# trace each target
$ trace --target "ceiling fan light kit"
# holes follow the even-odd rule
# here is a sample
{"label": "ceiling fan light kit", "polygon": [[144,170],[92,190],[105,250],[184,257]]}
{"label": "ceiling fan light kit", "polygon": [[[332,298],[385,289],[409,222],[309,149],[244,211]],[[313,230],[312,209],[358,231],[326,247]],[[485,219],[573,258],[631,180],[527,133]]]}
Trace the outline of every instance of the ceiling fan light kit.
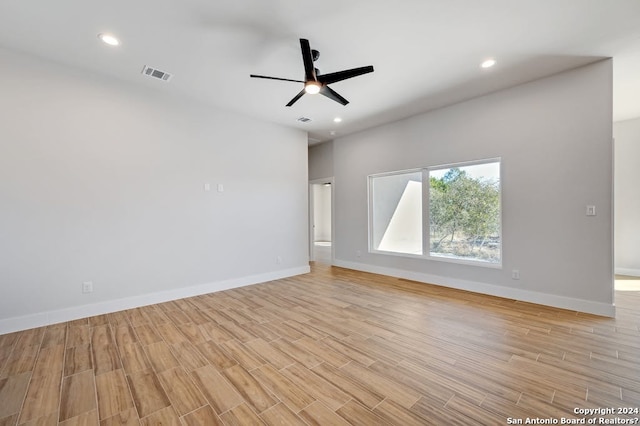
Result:
{"label": "ceiling fan light kit", "polygon": [[305,92],[309,94],[317,94],[319,93],[321,89],[321,85],[315,82],[308,82],[306,83],[305,84]]}
{"label": "ceiling fan light kit", "polygon": [[316,50],[312,50],[308,39],[300,39],[301,50],[305,73],[305,81],[251,74],[249,77],[303,83],[305,87],[285,106],[290,107],[306,93],[311,94],[315,94],[319,93],[343,105],[347,105],[350,102],[340,95],[328,86],[330,84],[365,74],[375,71],[372,65],[326,74],[320,74],[317,68],[315,68],[313,62],[319,58],[320,53]]}

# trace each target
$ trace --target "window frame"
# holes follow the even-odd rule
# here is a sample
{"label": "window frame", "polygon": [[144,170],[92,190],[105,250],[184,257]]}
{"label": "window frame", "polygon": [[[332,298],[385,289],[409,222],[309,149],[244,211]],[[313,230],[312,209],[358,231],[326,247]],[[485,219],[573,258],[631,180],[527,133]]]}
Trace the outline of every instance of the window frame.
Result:
{"label": "window frame", "polygon": [[[425,168],[415,168],[396,171],[380,173],[367,176],[368,212],[368,249],[369,253],[381,254],[395,256],[414,258],[425,258],[425,237],[424,214],[426,204],[424,199],[425,193],[424,183],[425,175]],[[421,178],[422,189],[422,254],[417,254],[397,252],[382,250],[374,248],[375,241],[373,223],[373,209],[374,205],[373,188],[373,179],[378,178],[408,174],[412,174],[413,173],[422,173],[422,180]]]}
{"label": "window frame", "polygon": [[[501,156],[483,159],[434,165],[424,167],[372,174],[367,176],[368,228],[368,253],[409,258],[431,260],[441,262],[483,267],[497,269],[502,269],[504,255],[503,250],[503,225],[502,221],[503,215],[503,162]],[[430,249],[431,245],[430,236],[430,173],[434,171],[487,164],[498,163],[499,173],[499,201],[498,220],[499,246],[500,258],[498,262],[492,262],[479,259],[471,259],[432,255]],[[374,201],[373,192],[374,186],[373,181],[377,178],[422,172],[422,254],[403,253],[376,249],[374,245]]]}

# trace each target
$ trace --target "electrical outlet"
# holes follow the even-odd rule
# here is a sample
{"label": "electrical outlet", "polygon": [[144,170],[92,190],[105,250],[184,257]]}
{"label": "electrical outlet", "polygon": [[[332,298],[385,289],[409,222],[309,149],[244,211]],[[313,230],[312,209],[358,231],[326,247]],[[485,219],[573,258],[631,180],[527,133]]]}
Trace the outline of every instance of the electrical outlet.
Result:
{"label": "electrical outlet", "polygon": [[512,271],[512,279],[517,280],[521,279],[520,278],[520,274],[519,270],[515,269],[513,270]]}
{"label": "electrical outlet", "polygon": [[282,258],[281,256],[277,256],[276,258],[276,262],[277,264],[281,264],[282,262]]}
{"label": "electrical outlet", "polygon": [[359,258],[361,257],[361,252],[362,251],[358,250],[356,252],[356,257]]}
{"label": "electrical outlet", "polygon": [[89,293],[93,292],[93,285],[92,281],[87,281],[82,283],[82,293]]}

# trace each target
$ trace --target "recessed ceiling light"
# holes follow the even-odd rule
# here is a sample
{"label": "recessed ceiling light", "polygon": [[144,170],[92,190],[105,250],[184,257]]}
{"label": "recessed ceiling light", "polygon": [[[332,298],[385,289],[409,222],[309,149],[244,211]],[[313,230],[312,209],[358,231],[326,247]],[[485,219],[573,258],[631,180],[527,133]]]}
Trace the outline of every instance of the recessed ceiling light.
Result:
{"label": "recessed ceiling light", "polygon": [[335,117],[333,121],[336,123],[338,123],[342,122],[342,118],[340,117]]}
{"label": "recessed ceiling light", "polygon": [[481,63],[481,67],[484,68],[489,68],[493,67],[496,63],[496,60],[494,59],[488,59]]}
{"label": "recessed ceiling light", "polygon": [[110,34],[104,33],[100,33],[97,37],[105,43],[112,46],[117,46],[121,43],[120,42],[116,37]]}

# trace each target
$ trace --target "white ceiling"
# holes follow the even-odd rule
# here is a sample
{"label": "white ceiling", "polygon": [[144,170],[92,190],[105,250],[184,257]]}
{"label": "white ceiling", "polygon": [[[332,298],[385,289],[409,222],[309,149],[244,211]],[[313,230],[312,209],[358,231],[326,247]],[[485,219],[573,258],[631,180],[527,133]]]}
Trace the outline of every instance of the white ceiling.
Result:
{"label": "white ceiling", "polygon": [[[1,0],[0,5],[0,46],[28,53],[177,95],[192,97],[218,107],[308,131],[312,142],[322,141],[426,111],[608,57],[614,57],[614,121],[640,117],[640,0],[346,0],[103,0]],[[304,77],[298,38],[305,38],[322,54],[315,65],[324,73],[373,64],[376,72],[330,85],[352,103],[345,107],[322,96],[306,95],[290,108],[284,106],[301,88],[302,84],[249,78],[251,73],[297,79]],[[141,70],[145,64],[175,75],[168,84],[141,76]],[[115,47],[106,46],[96,36],[105,31],[119,36],[122,45]],[[498,60],[494,69],[482,70],[478,64],[489,56]],[[302,116],[312,119],[307,124],[296,121]],[[344,119],[340,124],[332,122],[338,116]]]}

